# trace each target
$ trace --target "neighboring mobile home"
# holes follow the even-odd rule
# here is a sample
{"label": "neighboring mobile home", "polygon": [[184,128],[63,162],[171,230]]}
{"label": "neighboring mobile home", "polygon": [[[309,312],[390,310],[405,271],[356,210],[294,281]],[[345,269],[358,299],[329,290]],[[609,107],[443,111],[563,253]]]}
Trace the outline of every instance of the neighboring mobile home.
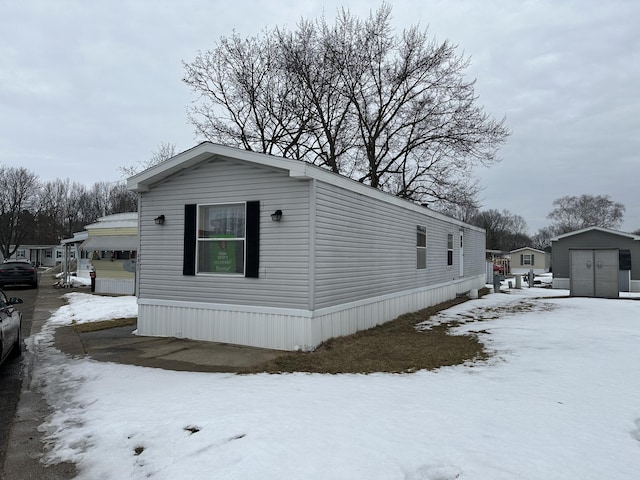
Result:
{"label": "neighboring mobile home", "polygon": [[640,292],[640,236],[596,227],[591,227],[552,238],[553,288],[570,289],[572,296],[618,297],[618,292]]}
{"label": "neighboring mobile home", "polygon": [[3,260],[27,260],[37,267],[52,267],[61,261],[62,253],[60,246],[50,245],[20,245],[11,257]]}
{"label": "neighboring mobile home", "polygon": [[128,188],[139,193],[138,335],[171,336],[287,350],[312,349],[328,338],[350,334],[485,286],[485,232],[480,229],[301,161],[260,154],[205,142],[128,179]]}
{"label": "neighboring mobile home", "polygon": [[541,274],[549,271],[550,259],[548,255],[544,251],[528,247],[523,247],[510,252],[510,270],[512,274],[522,274],[529,273],[531,269],[536,274]]}
{"label": "neighboring mobile home", "polygon": [[[87,236],[80,246],[81,256],[78,262],[78,274],[82,276],[87,275],[92,268],[96,274],[95,293],[122,294],[132,295],[135,291],[135,272],[126,267],[135,261],[138,244],[138,216],[136,212],[128,212],[109,215],[98,218],[95,223],[85,226]],[[73,238],[78,238],[78,233]]]}

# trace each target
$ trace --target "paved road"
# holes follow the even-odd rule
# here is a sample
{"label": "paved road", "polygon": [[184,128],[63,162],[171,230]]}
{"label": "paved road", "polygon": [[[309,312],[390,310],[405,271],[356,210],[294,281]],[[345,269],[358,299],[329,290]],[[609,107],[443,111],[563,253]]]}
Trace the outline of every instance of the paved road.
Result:
{"label": "paved road", "polygon": [[[37,356],[23,348],[22,358],[0,367],[0,384],[3,391],[0,406],[0,473],[0,480],[36,479],[41,480],[65,480],[75,478],[77,473],[74,464],[63,463],[47,466],[39,462],[43,452],[42,434],[36,429],[51,412],[45,400],[38,392],[31,388],[31,375],[38,362]],[[20,296],[24,302],[21,308],[23,315],[23,338],[38,332],[54,311],[64,304],[62,296],[66,292],[53,287],[49,279],[41,279],[39,288],[30,290],[11,288],[4,289],[11,296]]]}
{"label": "paved road", "polygon": [[[6,451],[10,428],[14,418],[22,385],[24,367],[23,357],[10,360],[0,367],[0,466],[3,465]],[[23,299],[24,303],[18,306],[23,315],[22,332],[23,338],[30,336],[34,308],[37,297],[38,289],[28,289],[17,287],[5,287],[4,290],[8,297],[19,297]]]}

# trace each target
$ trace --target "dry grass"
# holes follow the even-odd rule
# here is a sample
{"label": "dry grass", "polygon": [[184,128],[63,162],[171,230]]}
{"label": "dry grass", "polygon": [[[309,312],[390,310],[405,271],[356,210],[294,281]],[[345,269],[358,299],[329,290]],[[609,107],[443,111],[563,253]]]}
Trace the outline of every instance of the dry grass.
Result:
{"label": "dry grass", "polygon": [[[466,296],[415,312],[403,315],[394,320],[379,326],[347,336],[329,339],[312,352],[298,352],[284,353],[273,360],[258,366],[245,370],[239,373],[275,373],[298,372],[323,373],[372,373],[376,372],[403,373],[426,369],[431,370],[444,366],[457,365],[469,361],[486,359],[489,355],[482,344],[474,334],[452,335],[449,330],[460,322],[451,322],[435,326],[428,330],[416,330],[416,324],[426,321],[431,315],[466,301]],[[112,328],[136,325],[137,318],[127,318],[92,323],[74,324],[73,328],[79,333],[83,333]],[[486,294],[486,290],[480,290],[480,295]]]}
{"label": "dry grass", "polygon": [[74,323],[72,326],[77,333],[84,333],[113,328],[119,327],[130,326],[135,326],[137,322],[137,318],[121,318],[111,320],[94,322],[82,323]]}
{"label": "dry grass", "polygon": [[403,315],[396,319],[379,326],[348,336],[331,339],[325,342],[313,352],[297,352],[283,355],[260,366],[247,370],[241,373],[255,373],[262,372],[273,373],[296,372],[331,373],[364,373],[383,372],[396,373],[411,372],[424,369],[431,370],[445,366],[461,364],[473,360],[486,359],[488,354],[475,335],[452,335],[448,332],[457,322],[435,326],[429,330],[420,331],[415,328],[416,324],[426,321],[431,315],[467,300],[466,298],[459,298],[416,312]]}

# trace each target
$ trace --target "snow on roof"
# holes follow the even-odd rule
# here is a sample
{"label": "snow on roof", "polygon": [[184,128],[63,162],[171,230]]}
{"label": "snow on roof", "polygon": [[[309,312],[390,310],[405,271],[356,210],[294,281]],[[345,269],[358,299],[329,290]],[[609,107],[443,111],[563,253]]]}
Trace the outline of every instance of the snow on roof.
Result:
{"label": "snow on roof", "polygon": [[137,228],[138,222],[138,212],[126,212],[99,217],[96,222],[85,226],[86,230],[106,228],[123,228],[132,227]]}

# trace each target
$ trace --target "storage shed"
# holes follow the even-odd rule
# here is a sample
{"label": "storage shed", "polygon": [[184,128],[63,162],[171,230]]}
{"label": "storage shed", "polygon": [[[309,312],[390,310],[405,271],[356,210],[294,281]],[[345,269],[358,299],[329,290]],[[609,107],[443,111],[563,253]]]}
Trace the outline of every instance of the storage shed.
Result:
{"label": "storage shed", "polygon": [[448,300],[485,284],[485,234],[484,230],[301,161],[267,155],[205,142],[128,179],[128,188],[139,193],[138,335],[171,336],[287,350],[312,349],[327,339],[370,328],[403,314]]}
{"label": "storage shed", "polygon": [[618,292],[640,292],[640,236],[596,227],[591,227],[552,238],[553,288],[569,289],[573,296],[618,297]]}

